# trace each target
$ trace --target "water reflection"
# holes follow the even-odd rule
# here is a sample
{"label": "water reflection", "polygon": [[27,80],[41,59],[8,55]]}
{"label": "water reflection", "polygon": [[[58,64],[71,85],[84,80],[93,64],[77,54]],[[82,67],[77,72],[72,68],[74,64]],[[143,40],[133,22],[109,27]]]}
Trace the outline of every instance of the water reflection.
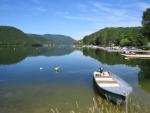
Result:
{"label": "water reflection", "polygon": [[[134,90],[133,91],[129,98],[128,106],[127,109],[125,105],[118,107],[117,107],[110,103],[106,102],[106,100],[101,98],[93,86],[93,91],[95,95],[95,102],[96,102],[99,109],[103,109],[105,107],[110,110],[113,111],[124,112],[129,111],[129,113],[132,112],[139,112],[139,113],[144,111],[144,113],[149,113],[150,111],[149,105],[150,103],[150,72],[149,74],[150,66],[150,60],[148,59],[135,59],[127,60],[122,57],[119,53],[111,53],[96,49],[95,50],[86,48],[82,50],[84,55],[95,59],[99,61],[100,63],[99,65],[104,67],[110,71],[111,71],[114,73],[115,73],[123,79],[128,82],[132,85]],[[138,108],[138,109],[134,111],[133,107],[134,108]]]}
{"label": "water reflection", "polygon": [[[93,87],[93,71],[97,69],[101,65],[107,68],[114,73],[120,76],[132,85],[136,84],[134,89],[134,93],[132,97],[137,97],[137,99],[141,99],[146,105],[150,105],[150,94],[144,92],[148,92],[149,81],[149,74],[148,70],[150,69],[149,64],[149,60],[126,60],[117,53],[107,53],[103,51],[86,49],[82,51],[77,51],[72,48],[23,48],[20,47],[15,49],[11,48],[0,48],[1,55],[0,56],[0,113],[50,113],[50,108],[56,108],[63,113],[67,113],[75,109],[75,104],[77,100],[79,106],[78,110],[82,113],[87,113],[87,111],[93,104],[93,97],[95,98],[95,102],[97,103],[99,108],[104,107],[108,108],[111,104],[108,102],[105,103],[105,99],[102,99],[96,92]],[[55,73],[53,69],[58,66],[60,67],[59,73]],[[120,111],[124,110],[124,108],[119,107],[116,109],[121,109]],[[112,109],[115,110],[117,106],[112,106]],[[140,84],[141,88],[135,87]],[[39,70],[41,66],[44,70]]]}
{"label": "water reflection", "polygon": [[31,56],[60,56],[64,55],[69,54],[72,52],[73,52],[74,49],[71,47],[63,47],[47,48],[42,47],[36,48],[32,47],[28,48],[30,47],[0,47],[0,65],[4,65],[13,64],[17,63],[25,59],[26,57]]}
{"label": "water reflection", "polygon": [[145,90],[150,93],[150,61],[146,60],[148,61],[144,60],[146,61],[141,62],[140,65],[141,70],[139,74],[138,75],[139,79],[139,83],[141,87]]}
{"label": "water reflection", "polygon": [[107,52],[97,49],[93,50],[93,49],[84,48],[86,49],[83,49],[83,54],[87,56],[89,56],[93,58],[98,60],[99,61],[104,64],[111,65],[122,65],[123,64],[133,67],[137,68],[136,67],[140,68],[140,70],[138,74],[138,84],[146,91],[150,93],[150,72],[149,74],[150,66],[150,60],[148,59],[133,59],[127,60],[118,53],[111,53]]}

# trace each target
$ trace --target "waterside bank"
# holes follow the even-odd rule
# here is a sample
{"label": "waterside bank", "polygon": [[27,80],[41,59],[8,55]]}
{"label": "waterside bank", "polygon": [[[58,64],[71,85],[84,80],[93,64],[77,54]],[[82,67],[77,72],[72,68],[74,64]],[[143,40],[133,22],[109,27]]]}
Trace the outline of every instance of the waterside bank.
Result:
{"label": "waterside bank", "polygon": [[133,47],[132,48],[122,47],[117,46],[111,47],[95,46],[96,45],[84,45],[81,47],[86,48],[99,49],[109,52],[118,52],[122,53],[126,51],[136,52],[141,53],[150,53],[150,50],[144,50]]}

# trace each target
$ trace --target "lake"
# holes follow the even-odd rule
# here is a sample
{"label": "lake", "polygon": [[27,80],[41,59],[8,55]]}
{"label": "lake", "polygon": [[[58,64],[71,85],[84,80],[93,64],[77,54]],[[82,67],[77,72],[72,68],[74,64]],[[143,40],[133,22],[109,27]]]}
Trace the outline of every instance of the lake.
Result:
{"label": "lake", "polygon": [[[111,71],[119,76],[127,82],[132,85],[133,91],[130,96],[131,103],[138,103],[138,107],[141,106],[143,113],[150,113],[150,72],[149,74],[150,66],[150,60],[142,59],[133,59],[127,60],[118,53],[108,53],[100,50],[84,49],[76,49],[69,47],[45,48],[39,48],[7,47],[0,47],[0,113],[52,113],[53,109],[57,109],[61,113],[69,113],[73,110],[82,113],[86,113],[93,104],[94,99],[99,108],[103,107],[107,107],[110,105],[120,110],[125,112],[125,106],[116,106],[109,102],[105,102],[105,104],[103,104],[106,100],[101,97],[97,92],[94,87],[93,82],[93,71],[98,70],[101,65],[105,69]],[[60,67],[59,72],[55,72],[53,69],[57,66]],[[97,103],[99,99],[102,99],[101,103]],[[41,66],[44,70],[39,70]]]}

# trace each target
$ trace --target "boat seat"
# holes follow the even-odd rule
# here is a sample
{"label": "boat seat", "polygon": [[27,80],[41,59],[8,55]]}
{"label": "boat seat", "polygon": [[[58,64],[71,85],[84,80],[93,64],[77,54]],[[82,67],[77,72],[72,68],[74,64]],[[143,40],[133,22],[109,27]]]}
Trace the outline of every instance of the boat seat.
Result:
{"label": "boat seat", "polygon": [[113,81],[113,78],[109,77],[97,77],[96,79],[95,77],[96,81]]}
{"label": "boat seat", "polygon": [[118,85],[117,81],[97,81],[97,82],[100,87],[119,87],[119,83]]}
{"label": "boat seat", "polygon": [[116,81],[97,81],[97,83],[108,84],[118,84],[118,82]]}
{"label": "boat seat", "polygon": [[104,76],[96,75],[95,78],[113,78],[110,76]]}
{"label": "boat seat", "polygon": [[104,72],[103,71],[102,76],[110,76],[108,72]]}
{"label": "boat seat", "polygon": [[99,76],[110,76],[108,72],[104,72],[100,73],[97,73],[94,75]]}
{"label": "boat seat", "polygon": [[119,84],[115,83],[116,84],[112,83],[114,84],[107,84],[99,83],[98,85],[101,87],[105,87],[110,88],[115,87],[119,87]]}
{"label": "boat seat", "polygon": [[95,77],[99,77],[101,75],[99,74],[95,74]]}

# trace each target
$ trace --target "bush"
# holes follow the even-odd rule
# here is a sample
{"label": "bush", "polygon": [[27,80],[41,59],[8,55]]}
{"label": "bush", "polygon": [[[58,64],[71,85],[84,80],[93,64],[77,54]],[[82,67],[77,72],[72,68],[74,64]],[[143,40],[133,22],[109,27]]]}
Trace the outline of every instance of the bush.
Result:
{"label": "bush", "polygon": [[145,46],[144,45],[143,50],[150,50],[150,46]]}

